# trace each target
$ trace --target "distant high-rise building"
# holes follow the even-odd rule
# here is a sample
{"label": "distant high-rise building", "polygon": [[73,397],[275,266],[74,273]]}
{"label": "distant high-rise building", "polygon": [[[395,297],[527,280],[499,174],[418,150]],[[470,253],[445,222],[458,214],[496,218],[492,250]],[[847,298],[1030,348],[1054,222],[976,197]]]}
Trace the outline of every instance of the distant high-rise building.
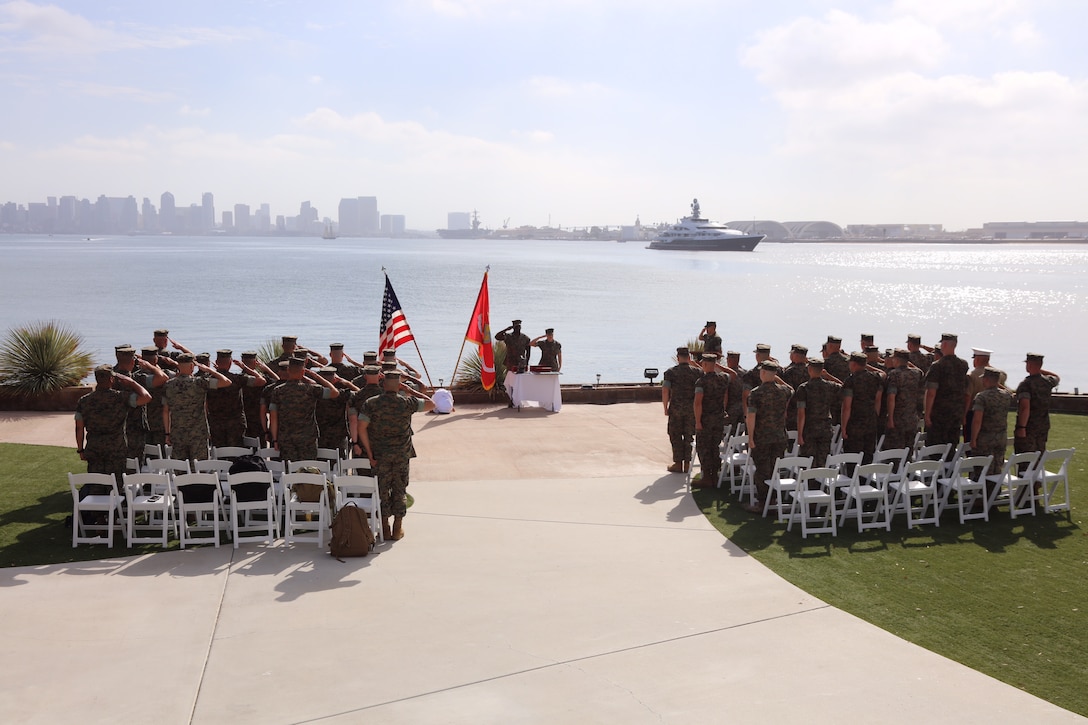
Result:
{"label": "distant high-rise building", "polygon": [[340,236],[357,236],[374,235],[380,233],[380,221],[376,197],[342,198],[338,208],[338,227]]}
{"label": "distant high-rise building", "polygon": [[141,228],[146,232],[153,232],[158,230],[158,221],[156,209],[147,197],[142,199],[141,212],[141,220],[142,218]]}
{"label": "distant high-rise building", "polygon": [[405,215],[381,215],[380,220],[382,234],[388,236],[399,236],[405,234]]}
{"label": "distant high-rise building", "polygon": [[225,231],[232,231],[234,227],[233,212],[229,211],[222,211],[222,229]]}
{"label": "distant high-rise building", "polygon": [[471,213],[467,212],[449,212],[447,216],[447,229],[452,230],[464,230],[471,229]]}
{"label": "distant high-rise building", "polygon": [[200,231],[205,232],[212,231],[215,227],[214,198],[212,192],[205,192],[202,196]]}
{"label": "distant high-rise building", "polygon": [[268,233],[271,229],[271,220],[270,205],[267,203],[262,203],[254,216],[254,224],[255,230],[261,233]]}
{"label": "distant high-rise building", "polygon": [[58,231],[70,233],[76,231],[78,226],[77,212],[78,202],[76,196],[64,196],[59,199],[58,208]]}
{"label": "distant high-rise building", "polygon": [[296,221],[296,230],[302,233],[321,233],[323,228],[319,221],[318,210],[310,205],[310,201],[303,201],[300,206],[300,211]]}
{"label": "distant high-rise building", "polygon": [[173,194],[167,191],[161,195],[159,208],[160,226],[163,231],[170,232],[174,232],[178,230],[178,226],[175,205],[175,200]]}
{"label": "distant high-rise building", "polygon": [[245,204],[235,204],[234,209],[234,227],[237,232],[242,233],[247,233],[251,230],[250,207]]}

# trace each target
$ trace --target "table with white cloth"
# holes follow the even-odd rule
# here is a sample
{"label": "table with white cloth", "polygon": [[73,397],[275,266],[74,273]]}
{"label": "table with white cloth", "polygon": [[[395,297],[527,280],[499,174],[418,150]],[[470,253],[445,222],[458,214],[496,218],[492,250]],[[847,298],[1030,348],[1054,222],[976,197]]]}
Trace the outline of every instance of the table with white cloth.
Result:
{"label": "table with white cloth", "polygon": [[518,408],[534,405],[556,412],[560,411],[562,406],[561,391],[559,379],[560,373],[556,372],[534,373],[530,372],[517,374],[508,372],[506,377],[505,384],[514,406]]}

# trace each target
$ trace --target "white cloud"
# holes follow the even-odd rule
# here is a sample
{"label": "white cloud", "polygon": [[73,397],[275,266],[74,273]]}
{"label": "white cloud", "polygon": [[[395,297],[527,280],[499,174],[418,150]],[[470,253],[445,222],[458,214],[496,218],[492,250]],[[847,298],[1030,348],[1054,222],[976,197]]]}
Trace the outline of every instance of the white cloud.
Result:
{"label": "white cloud", "polygon": [[201,117],[208,117],[211,113],[211,109],[206,107],[202,108],[194,108],[186,104],[179,109],[179,113],[184,116]]}
{"label": "white cloud", "polygon": [[554,134],[550,132],[541,130],[532,130],[530,131],[513,131],[512,134],[515,138],[524,139],[535,144],[551,143],[554,139]]}
{"label": "white cloud", "polygon": [[40,5],[24,0],[14,0],[0,5],[0,33],[9,37],[9,42],[0,48],[0,52],[57,55],[92,54],[146,48],[172,49],[237,40],[242,35],[236,31],[196,27],[184,28],[151,28],[132,24],[100,23],[53,5]]}
{"label": "white cloud", "polygon": [[0,141],[0,151],[14,151],[16,148],[15,144],[7,141]]}
{"label": "white cloud", "polygon": [[969,28],[990,27],[1000,24],[1025,12],[1031,6],[1023,0],[895,0],[892,6],[892,13],[913,16],[925,23],[937,26],[956,28]]}
{"label": "white cloud", "polygon": [[173,95],[165,92],[153,91],[129,86],[113,85],[84,82],[63,82],[61,87],[79,94],[96,97],[137,101],[145,103],[158,103],[173,100]]}

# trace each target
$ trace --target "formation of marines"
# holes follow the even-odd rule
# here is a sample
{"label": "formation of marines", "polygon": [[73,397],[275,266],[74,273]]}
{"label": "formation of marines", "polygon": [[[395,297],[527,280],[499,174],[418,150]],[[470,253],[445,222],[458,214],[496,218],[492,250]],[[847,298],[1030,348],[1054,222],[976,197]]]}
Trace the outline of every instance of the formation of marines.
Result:
{"label": "formation of marines", "polygon": [[[143,460],[145,444],[169,445],[173,458],[191,460],[209,459],[209,448],[243,446],[245,436],[276,449],[281,461],[317,459],[318,447],[334,449],[342,459],[351,453],[366,456],[376,472],[384,511],[394,522],[382,521],[387,539],[402,538],[409,460],[416,455],[411,442],[411,413],[435,408],[417,371],[390,351],[364,353],[362,364],[345,354],[343,343],[331,343],[328,357],[299,345],[296,336],[282,337],[283,354],[265,364],[254,351],[243,352],[238,360],[231,349],[217,350],[213,366],[209,353],[197,354],[169,337],[168,329],[155,330],[152,344],[139,352],[127,344],[115,347],[116,364],[96,367],[97,388],[78,402],[75,416],[76,444],[81,457],[88,462],[88,471],[114,474],[120,486],[128,457]],[[81,495],[100,493],[89,489]]]}
{"label": "formation of marines", "polygon": [[696,362],[687,346],[676,349],[677,364],[664,372],[662,400],[672,452],[668,473],[689,472],[693,440],[701,471],[691,482],[696,487],[715,487],[720,471],[720,447],[727,432],[746,432],[757,494],[748,511],[762,512],[775,460],[786,453],[790,431],[796,431],[801,456],[811,457],[816,468],[824,465],[831,449],[834,425],[840,426],[844,452],[862,453],[863,464],[871,462],[883,435],[882,449],[912,447],[919,432],[925,430],[925,445],[950,443],[950,456],[962,438],[974,454],[993,456],[990,473],[999,473],[1005,462],[1008,410],[1017,410],[1014,451],[1046,451],[1051,393],[1061,380],[1057,374],[1042,368],[1043,355],[1028,352],[1025,362],[1027,376],[1014,391],[1005,386],[1007,374],[989,365],[992,351],[975,347],[972,366],[956,355],[958,335],[944,332],[936,346],[923,345],[920,335],[909,334],[904,347],[881,353],[870,333],[860,335],[860,352],[844,353],[841,338],[829,334],[819,357],[809,357],[806,345],[792,344],[789,365],[784,367],[772,357],[770,344],[757,344],[753,369],[743,369],[737,351],[723,352],[715,321],[708,321],[698,336],[704,347]]}

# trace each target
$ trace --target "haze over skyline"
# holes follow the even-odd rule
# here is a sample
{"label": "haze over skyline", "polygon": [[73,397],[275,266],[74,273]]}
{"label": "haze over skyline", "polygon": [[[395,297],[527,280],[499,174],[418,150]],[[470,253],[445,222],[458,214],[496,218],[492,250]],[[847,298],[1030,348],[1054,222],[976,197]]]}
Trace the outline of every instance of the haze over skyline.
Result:
{"label": "haze over skyline", "polygon": [[187,3],[182,7],[124,1],[97,3],[0,1],[0,165],[0,198],[25,203],[59,195],[156,197],[166,190],[187,206],[207,191],[229,203],[270,204],[276,213],[292,213],[304,199],[332,218],[341,197],[378,196],[381,213],[405,214],[414,229],[446,227],[446,212],[478,209],[486,226],[625,224],[674,220],[696,196],[710,219],[824,219],[846,223],[940,223],[953,230],[999,221],[1086,218],[1078,176],[1088,162],[1082,127],[1088,111],[1088,57],[1081,35],[1088,4],[1069,0],[711,1],[581,0],[476,0]]}

